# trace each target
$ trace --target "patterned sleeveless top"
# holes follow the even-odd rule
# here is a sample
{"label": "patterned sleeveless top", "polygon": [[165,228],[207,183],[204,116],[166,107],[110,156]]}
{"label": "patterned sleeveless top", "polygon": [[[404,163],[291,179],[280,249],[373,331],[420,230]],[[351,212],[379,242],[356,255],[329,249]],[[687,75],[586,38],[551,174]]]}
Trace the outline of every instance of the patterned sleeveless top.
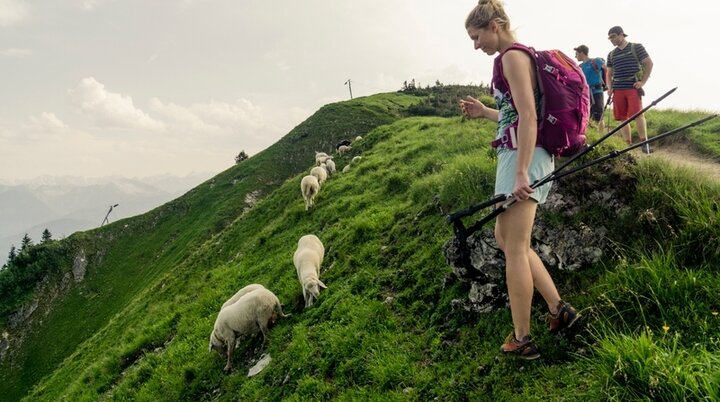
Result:
{"label": "patterned sleeveless top", "polygon": [[[514,136],[513,143],[517,144],[517,134],[512,126],[517,122],[519,117],[517,111],[510,100],[509,93],[503,93],[493,87],[493,96],[495,100],[497,108],[499,112],[497,129],[496,134],[496,139],[501,138],[507,132],[509,127],[509,135]],[[537,86],[534,91],[534,95],[536,108],[536,113],[540,115],[541,96]],[[504,147],[498,147],[497,152],[503,152],[511,149]]]}

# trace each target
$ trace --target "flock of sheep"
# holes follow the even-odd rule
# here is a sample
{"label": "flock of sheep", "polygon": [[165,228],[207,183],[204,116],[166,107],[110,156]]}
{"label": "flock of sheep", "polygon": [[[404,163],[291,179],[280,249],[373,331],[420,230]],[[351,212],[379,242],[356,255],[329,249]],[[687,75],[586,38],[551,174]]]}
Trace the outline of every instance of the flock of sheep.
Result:
{"label": "flock of sheep", "polygon": [[[260,332],[263,337],[263,348],[267,340],[269,328],[279,317],[289,317],[282,310],[282,305],[276,295],[260,284],[251,284],[242,288],[222,305],[210,336],[209,351],[215,350],[228,360],[224,369],[229,372],[232,368],[232,357],[239,339]],[[299,281],[301,286],[306,308],[310,307],[318,297],[321,289],[328,288],[320,279],[320,269],[324,256],[324,246],[319,238],[311,233],[300,237],[293,259]],[[310,170],[310,174],[301,179],[301,188],[306,210],[314,206],[314,199],[322,185],[328,177],[336,172],[335,163],[330,155],[323,152],[315,152],[315,166]],[[349,142],[336,145],[337,152],[341,154],[351,149]],[[349,164],[342,170],[346,173],[349,169]],[[352,161],[356,161],[361,157],[357,156]],[[358,136],[355,140],[363,139]]]}
{"label": "flock of sheep", "polygon": [[[301,183],[301,193],[305,203],[305,211],[314,206],[315,198],[319,192],[320,188],[329,177],[336,173],[336,166],[332,156],[324,152],[316,152],[315,157],[315,166],[311,168],[310,173],[302,178]],[[352,149],[348,142],[347,144],[343,143],[337,145],[336,149],[338,154],[342,154]],[[342,173],[348,172],[350,168],[350,163],[343,168]],[[357,156],[352,160],[355,161],[361,157]],[[355,140],[363,139],[359,135]]]}

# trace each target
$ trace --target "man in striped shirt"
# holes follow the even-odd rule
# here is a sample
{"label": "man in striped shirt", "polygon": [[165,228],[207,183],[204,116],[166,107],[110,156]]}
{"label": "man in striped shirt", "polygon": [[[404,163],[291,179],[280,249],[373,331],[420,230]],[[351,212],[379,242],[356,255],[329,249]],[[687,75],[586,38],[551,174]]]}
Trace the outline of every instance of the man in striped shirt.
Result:
{"label": "man in striped shirt", "polygon": [[[653,67],[653,63],[644,47],[638,43],[630,43],[625,39],[627,35],[620,26],[613,26],[608,33],[608,38],[615,47],[609,54],[607,60],[608,82],[608,95],[613,97],[613,112],[616,122],[625,120],[642,109],[642,102],[641,97],[644,93],[643,88],[650,76]],[[640,140],[647,140],[647,130],[644,114],[636,117],[636,126]],[[623,137],[628,144],[632,144],[632,135],[629,124],[620,130]],[[644,148],[645,153],[651,153],[649,145]]]}

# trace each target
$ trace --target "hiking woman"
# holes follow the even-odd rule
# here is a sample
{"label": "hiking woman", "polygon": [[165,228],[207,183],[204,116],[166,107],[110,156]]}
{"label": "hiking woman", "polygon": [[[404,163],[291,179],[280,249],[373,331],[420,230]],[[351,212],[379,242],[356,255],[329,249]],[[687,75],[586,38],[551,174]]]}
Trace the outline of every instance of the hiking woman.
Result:
{"label": "hiking woman", "polygon": [[509,19],[500,0],[480,0],[478,5],[468,15],[465,27],[476,48],[489,55],[499,54],[495,59],[493,79],[493,89],[497,84],[496,80],[504,78],[509,85],[509,91],[504,94],[494,88],[494,96],[498,109],[489,108],[470,96],[459,102],[465,116],[472,118],[485,118],[498,123],[497,136],[510,135],[516,136],[516,149],[498,147],[495,195],[512,194],[517,202],[496,218],[495,235],[498,244],[505,254],[506,264],[506,278],[514,330],[501,346],[502,353],[513,353],[525,359],[534,359],[540,356],[530,336],[530,322],[533,287],[537,288],[547,304],[551,314],[550,331],[555,333],[572,325],[579,316],[569,304],[562,301],[554,283],[543,263],[530,246],[531,235],[538,203],[545,203],[551,183],[533,189],[529,185],[554,170],[554,159],[543,147],[536,147],[539,92],[533,60],[523,51],[511,48],[516,42]]}

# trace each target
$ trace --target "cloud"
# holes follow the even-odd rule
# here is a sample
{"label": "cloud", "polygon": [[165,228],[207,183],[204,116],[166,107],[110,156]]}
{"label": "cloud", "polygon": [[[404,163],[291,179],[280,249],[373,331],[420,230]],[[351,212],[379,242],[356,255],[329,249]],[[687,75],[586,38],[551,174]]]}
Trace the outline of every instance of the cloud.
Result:
{"label": "cloud", "polygon": [[0,27],[5,26],[11,26],[21,22],[27,17],[27,7],[23,1],[17,0],[0,0]]}
{"label": "cloud", "polygon": [[168,120],[168,124],[173,126],[172,131],[180,131],[191,132],[198,135],[207,134],[226,135],[237,132],[251,132],[258,131],[266,125],[266,118],[261,109],[246,99],[239,99],[232,103],[214,101],[207,103],[198,103],[186,107],[172,103],[165,103],[155,98],[150,101],[151,109]]}
{"label": "cloud", "polygon": [[9,57],[24,57],[28,56],[32,54],[32,52],[30,49],[14,48],[6,48],[8,49],[4,49],[0,50],[0,56]]}
{"label": "cloud", "polygon": [[40,117],[30,116],[30,124],[29,128],[33,131],[42,132],[47,132],[52,133],[63,132],[67,130],[68,126],[53,113],[43,112]]}
{"label": "cloud", "polygon": [[70,91],[71,95],[76,95],[80,103],[80,110],[92,119],[94,123],[106,128],[120,128],[143,129],[156,131],[165,129],[165,124],[152,118],[146,113],[134,106],[132,98],[124,95],[107,91],[104,85],[92,77],[83,78],[76,89]]}

